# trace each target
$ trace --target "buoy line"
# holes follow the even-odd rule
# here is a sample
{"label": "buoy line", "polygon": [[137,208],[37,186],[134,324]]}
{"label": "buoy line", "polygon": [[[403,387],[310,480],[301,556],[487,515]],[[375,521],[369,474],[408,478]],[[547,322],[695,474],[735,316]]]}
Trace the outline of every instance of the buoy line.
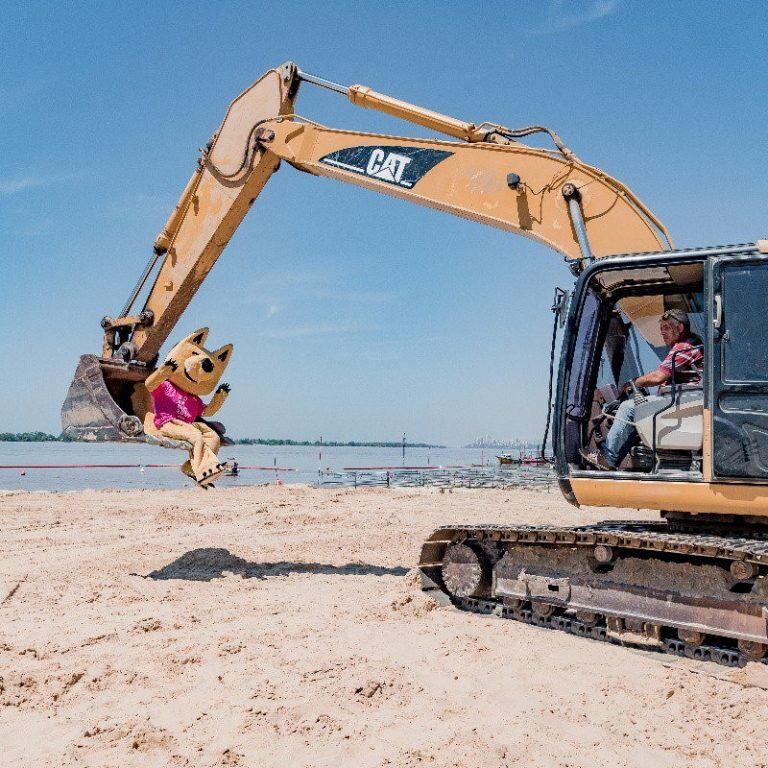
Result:
{"label": "buoy line", "polygon": [[[9,469],[72,469],[87,468],[91,469],[98,468],[120,469],[137,468],[177,468],[178,464],[13,464],[9,465],[0,465],[0,470]],[[275,472],[292,472],[299,471],[295,468],[291,468],[268,466],[246,466],[238,465],[238,470],[257,470]]]}

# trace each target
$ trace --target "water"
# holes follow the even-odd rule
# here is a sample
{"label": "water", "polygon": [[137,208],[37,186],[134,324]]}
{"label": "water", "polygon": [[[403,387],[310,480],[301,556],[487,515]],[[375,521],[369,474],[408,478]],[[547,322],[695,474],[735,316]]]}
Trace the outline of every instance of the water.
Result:
{"label": "water", "polygon": [[[113,488],[135,489],[178,488],[191,486],[190,481],[177,469],[185,457],[185,453],[144,444],[42,443],[22,443],[0,442],[0,465],[67,464],[122,464],[143,465],[143,471],[138,467],[125,468],[27,469],[22,476],[22,469],[0,469],[0,489],[12,490],[55,491]],[[325,471],[340,472],[349,467],[403,467],[402,448],[338,447],[236,445],[223,448],[220,457],[237,460],[241,467],[258,466],[278,469],[257,470],[243,469],[237,478],[223,477],[216,483],[220,486],[250,485],[268,482],[301,483],[317,484],[319,467]],[[485,463],[489,469],[499,467],[492,450],[457,448],[406,448],[405,466],[454,467]],[[151,468],[147,464],[171,464],[171,467]],[[321,462],[317,455],[322,450]]]}

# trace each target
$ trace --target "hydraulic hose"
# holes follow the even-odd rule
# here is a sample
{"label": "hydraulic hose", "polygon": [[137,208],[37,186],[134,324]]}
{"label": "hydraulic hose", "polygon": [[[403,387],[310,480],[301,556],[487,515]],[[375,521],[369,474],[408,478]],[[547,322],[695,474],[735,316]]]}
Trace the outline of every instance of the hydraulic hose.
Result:
{"label": "hydraulic hose", "polygon": [[552,308],[554,315],[554,319],[550,353],[549,376],[547,407],[547,413],[544,433],[541,450],[541,457],[543,461],[547,461],[546,452],[546,445],[549,437],[549,433],[551,425],[553,388],[555,356],[557,334],[561,313],[564,309],[563,305],[566,292],[558,287],[555,292],[555,297]]}

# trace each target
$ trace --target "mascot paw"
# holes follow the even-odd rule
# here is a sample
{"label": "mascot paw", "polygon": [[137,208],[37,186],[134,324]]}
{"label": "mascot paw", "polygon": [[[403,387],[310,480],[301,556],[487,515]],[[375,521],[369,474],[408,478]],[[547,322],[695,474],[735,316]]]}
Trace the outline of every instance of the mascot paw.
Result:
{"label": "mascot paw", "polygon": [[219,394],[219,393],[228,394],[230,393],[231,389],[230,385],[227,383],[221,383],[217,388],[216,393]]}
{"label": "mascot paw", "polygon": [[212,468],[205,471],[197,481],[198,485],[202,487],[212,487],[212,483],[220,477],[224,473],[226,466],[221,464],[217,464]]}
{"label": "mascot paw", "polygon": [[174,360],[170,358],[164,362],[164,366],[168,368],[173,372],[175,372],[178,368],[178,363]]}

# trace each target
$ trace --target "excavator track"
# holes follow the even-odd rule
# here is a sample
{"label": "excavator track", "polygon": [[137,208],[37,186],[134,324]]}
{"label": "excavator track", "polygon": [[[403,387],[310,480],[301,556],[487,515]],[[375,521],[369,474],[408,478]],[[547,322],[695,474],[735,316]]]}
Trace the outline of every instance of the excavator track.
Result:
{"label": "excavator track", "polygon": [[442,602],[466,611],[499,616],[596,640],[644,648],[728,666],[743,666],[750,662],[768,663],[768,542],[762,532],[739,538],[695,531],[681,532],[664,521],[611,521],[578,527],[477,525],[439,527],[423,545],[419,564],[423,589]]}

